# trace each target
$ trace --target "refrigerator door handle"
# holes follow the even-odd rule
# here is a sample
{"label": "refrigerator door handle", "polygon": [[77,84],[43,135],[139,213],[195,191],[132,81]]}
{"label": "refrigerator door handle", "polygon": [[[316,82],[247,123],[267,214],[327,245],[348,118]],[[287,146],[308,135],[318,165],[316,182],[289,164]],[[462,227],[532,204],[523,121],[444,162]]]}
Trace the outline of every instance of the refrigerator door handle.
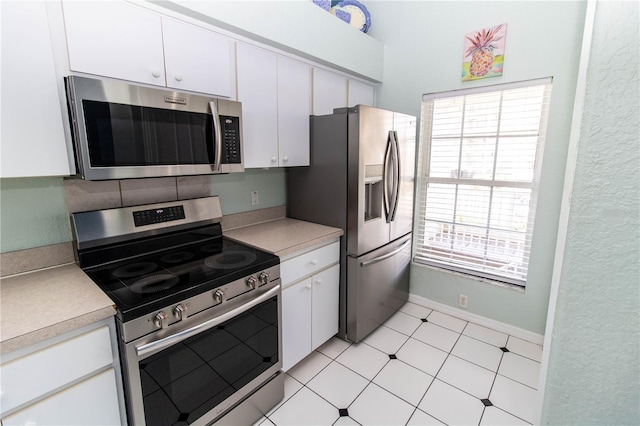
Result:
{"label": "refrigerator door handle", "polygon": [[400,175],[401,177],[400,169],[401,165],[400,162],[399,149],[399,145],[396,131],[391,131],[393,146],[392,153],[393,165],[394,163],[393,170],[394,174],[393,179],[393,184],[392,193],[393,199],[390,218],[390,222],[394,221],[397,212],[399,201],[399,197]]}
{"label": "refrigerator door handle", "polygon": [[384,157],[383,166],[383,171],[382,175],[383,179],[383,201],[385,213],[385,219],[387,223],[391,223],[391,208],[390,199],[393,195],[393,188],[389,188],[389,181],[388,176],[390,164],[390,160],[392,156],[393,147],[392,140],[392,131],[389,131]]}
{"label": "refrigerator door handle", "polygon": [[373,264],[377,263],[384,260],[394,256],[403,250],[410,244],[411,240],[408,240],[397,249],[391,252],[386,254],[360,263],[360,266],[363,267]]}

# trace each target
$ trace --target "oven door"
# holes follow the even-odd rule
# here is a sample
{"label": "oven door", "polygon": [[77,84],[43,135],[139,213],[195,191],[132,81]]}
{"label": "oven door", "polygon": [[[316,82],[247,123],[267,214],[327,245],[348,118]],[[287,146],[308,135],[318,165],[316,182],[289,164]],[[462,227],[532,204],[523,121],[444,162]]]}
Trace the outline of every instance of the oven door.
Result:
{"label": "oven door", "polygon": [[214,317],[206,311],[182,321],[177,332],[163,333],[169,330],[162,330],[124,345],[127,388],[127,407],[130,424],[158,426],[180,424],[202,425],[211,423],[278,374],[281,367],[281,328],[278,321],[281,316],[281,293],[279,283],[273,287],[261,291],[260,295],[247,301],[229,300],[222,305],[230,305],[223,313],[216,313]]}

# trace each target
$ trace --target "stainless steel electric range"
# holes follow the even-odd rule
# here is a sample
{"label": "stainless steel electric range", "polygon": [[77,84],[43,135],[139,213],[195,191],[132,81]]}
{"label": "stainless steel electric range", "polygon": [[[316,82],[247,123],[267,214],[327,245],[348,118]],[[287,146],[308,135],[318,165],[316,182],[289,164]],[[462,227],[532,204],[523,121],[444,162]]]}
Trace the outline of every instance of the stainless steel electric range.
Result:
{"label": "stainless steel electric range", "polygon": [[185,424],[252,424],[284,397],[284,379],[281,373],[281,297],[279,257],[223,237],[220,222],[222,216],[218,196],[164,203],[72,214],[72,225],[78,264],[114,302],[117,308],[117,326],[129,424],[155,426]]}

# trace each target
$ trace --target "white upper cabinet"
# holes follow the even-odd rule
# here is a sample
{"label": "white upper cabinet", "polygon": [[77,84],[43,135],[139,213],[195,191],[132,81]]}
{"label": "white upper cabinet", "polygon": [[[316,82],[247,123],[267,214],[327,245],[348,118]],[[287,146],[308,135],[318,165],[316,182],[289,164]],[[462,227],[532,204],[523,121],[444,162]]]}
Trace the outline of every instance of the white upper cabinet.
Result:
{"label": "white upper cabinet", "polygon": [[278,142],[279,166],[306,166],[310,164],[309,149],[310,136],[309,132],[310,98],[311,94],[310,87],[310,68],[308,64],[282,57],[278,57]]}
{"label": "white upper cabinet", "polygon": [[70,69],[74,71],[138,82],[228,97],[232,96],[233,53],[232,42],[227,38],[197,26],[174,20],[123,2],[96,2],[64,1],[63,5]]}
{"label": "white upper cabinet", "polygon": [[324,115],[333,113],[334,108],[351,107],[360,104],[370,106],[374,106],[374,86],[324,69],[313,68],[313,106],[312,111],[313,115]]}
{"label": "white upper cabinet", "polygon": [[232,97],[232,85],[233,63],[230,59],[233,54],[233,42],[227,38],[199,27],[168,18],[162,17],[162,23],[165,57],[166,83],[168,87],[190,91],[209,93],[225,97]]}
{"label": "white upper cabinet", "polygon": [[286,58],[266,50],[242,43],[237,43],[237,75],[238,99],[242,104],[243,111],[244,153],[244,168],[255,168],[309,165],[309,136],[310,72],[307,64]]}
{"label": "white upper cabinet", "polygon": [[278,167],[277,122],[277,56],[271,52],[242,43],[237,43],[237,67],[238,101],[242,102],[243,120],[243,132],[244,164],[245,168]]}
{"label": "white upper cabinet", "polygon": [[160,16],[135,6],[120,2],[100,2],[64,1],[63,5],[70,69],[76,71],[150,84],[165,86],[165,78],[162,33],[162,21]]}
{"label": "white upper cabinet", "polygon": [[375,88],[371,85],[357,80],[349,79],[348,84],[348,106],[351,107],[358,105],[374,106],[374,92]]}
{"label": "white upper cabinet", "polygon": [[333,113],[333,108],[347,107],[347,90],[348,80],[346,76],[317,68],[313,68],[313,102],[312,115],[324,115]]}
{"label": "white upper cabinet", "polygon": [[2,88],[1,107],[1,177],[58,176],[67,175],[71,173],[64,131],[64,113],[59,92],[49,31],[49,24],[45,2],[36,1],[28,2],[0,2],[1,26],[1,57],[2,63],[1,84]]}

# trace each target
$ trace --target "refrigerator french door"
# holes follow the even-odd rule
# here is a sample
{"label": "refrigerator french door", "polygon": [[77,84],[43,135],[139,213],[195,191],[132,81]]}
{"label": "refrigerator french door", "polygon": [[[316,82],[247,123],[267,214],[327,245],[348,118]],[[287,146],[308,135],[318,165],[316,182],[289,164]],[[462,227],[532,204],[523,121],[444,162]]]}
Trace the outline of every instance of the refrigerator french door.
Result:
{"label": "refrigerator french door", "polygon": [[[341,242],[340,337],[356,342],[362,339],[395,312],[408,298],[409,283],[408,274],[412,223],[416,122],[415,117],[382,109],[359,105],[355,107],[335,109],[332,115],[311,116],[311,166],[288,169],[288,213],[290,217],[342,228],[345,232]],[[374,263],[363,263],[382,256],[388,256]],[[398,251],[398,244],[404,247]]]}

